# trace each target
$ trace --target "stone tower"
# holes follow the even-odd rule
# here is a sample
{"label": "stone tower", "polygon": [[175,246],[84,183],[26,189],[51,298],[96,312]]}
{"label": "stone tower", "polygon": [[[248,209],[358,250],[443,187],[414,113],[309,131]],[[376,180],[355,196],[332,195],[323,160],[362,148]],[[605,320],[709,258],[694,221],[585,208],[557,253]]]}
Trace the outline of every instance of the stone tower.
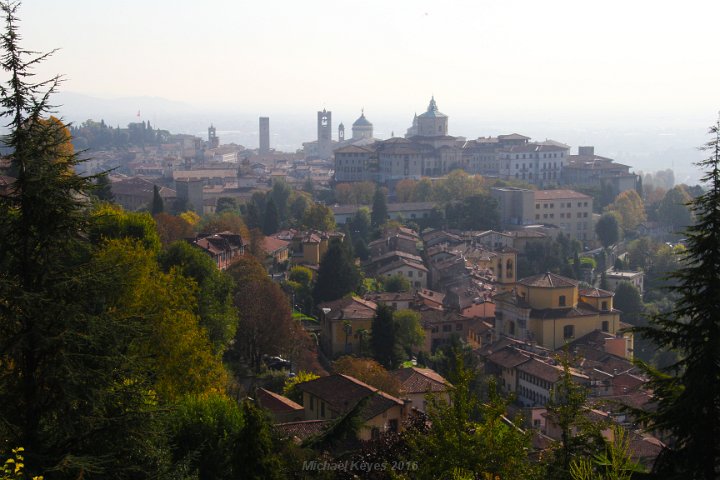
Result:
{"label": "stone tower", "polygon": [[338,142],[342,143],[344,141],[345,137],[345,130],[343,122],[342,124],[341,122],[338,128]]}
{"label": "stone tower", "polygon": [[209,148],[217,148],[219,145],[219,139],[216,134],[216,129],[211,123],[211,125],[208,129],[208,144]]}
{"label": "stone tower", "polygon": [[322,159],[330,159],[332,156],[332,124],[331,117],[332,113],[323,109],[322,113],[319,110],[317,117],[318,138],[317,153],[318,157]]}
{"label": "stone tower", "polygon": [[270,140],[269,121],[269,117],[259,117],[259,155],[265,155],[270,153]]}

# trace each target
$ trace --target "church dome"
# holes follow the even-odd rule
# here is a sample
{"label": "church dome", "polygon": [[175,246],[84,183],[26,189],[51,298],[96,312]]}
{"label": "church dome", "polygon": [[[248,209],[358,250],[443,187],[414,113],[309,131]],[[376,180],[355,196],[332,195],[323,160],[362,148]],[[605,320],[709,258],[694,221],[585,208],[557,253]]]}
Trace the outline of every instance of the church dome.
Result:
{"label": "church dome", "polygon": [[368,121],[364,115],[364,111],[363,111],[358,119],[353,123],[353,127],[371,127],[372,123]]}
{"label": "church dome", "polygon": [[419,116],[422,118],[435,117],[437,118],[446,117],[448,116],[438,111],[438,108],[433,96],[429,104],[427,111]]}

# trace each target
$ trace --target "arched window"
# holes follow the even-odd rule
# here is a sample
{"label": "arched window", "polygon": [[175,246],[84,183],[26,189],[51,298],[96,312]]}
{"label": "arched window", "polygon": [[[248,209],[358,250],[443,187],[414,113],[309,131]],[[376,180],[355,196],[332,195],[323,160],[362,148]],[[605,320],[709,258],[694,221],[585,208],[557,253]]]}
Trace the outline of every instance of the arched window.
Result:
{"label": "arched window", "polygon": [[506,277],[509,278],[513,278],[513,264],[512,260],[508,259],[506,263]]}

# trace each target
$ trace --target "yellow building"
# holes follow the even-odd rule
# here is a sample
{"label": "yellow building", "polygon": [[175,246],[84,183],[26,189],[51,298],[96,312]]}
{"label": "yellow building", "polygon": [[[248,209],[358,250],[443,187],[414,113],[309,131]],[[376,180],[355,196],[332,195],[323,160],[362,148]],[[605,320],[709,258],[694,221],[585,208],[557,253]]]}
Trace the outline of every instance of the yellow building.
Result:
{"label": "yellow building", "polygon": [[496,337],[505,336],[536,343],[550,349],[555,350],[572,341],[596,330],[617,335],[620,328],[620,311],[613,308],[613,293],[597,289],[579,290],[577,281],[548,272],[519,280],[514,290],[496,295]]}
{"label": "yellow building", "polygon": [[320,343],[323,350],[328,357],[333,357],[344,354],[350,354],[369,355],[369,348],[368,341],[372,325],[372,321],[377,309],[377,303],[359,298],[355,296],[322,303],[317,307],[320,313],[319,318],[322,329]]}

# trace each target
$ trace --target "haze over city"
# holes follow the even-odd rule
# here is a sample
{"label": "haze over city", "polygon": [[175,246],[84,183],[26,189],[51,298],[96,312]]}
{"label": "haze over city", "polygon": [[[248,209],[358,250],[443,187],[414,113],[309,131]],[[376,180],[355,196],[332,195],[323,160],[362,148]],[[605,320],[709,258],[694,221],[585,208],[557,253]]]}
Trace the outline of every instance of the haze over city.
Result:
{"label": "haze over city", "polygon": [[691,163],[701,157],[695,150],[718,109],[719,66],[706,60],[713,56],[714,24],[720,5],[710,1],[692,2],[680,8],[673,2],[633,2],[608,1],[597,5],[567,1],[540,3],[527,1],[455,2],[448,4],[427,1],[365,2],[248,2],[128,1],[116,4],[74,0],[66,2],[29,2],[24,6],[23,33],[30,48],[41,51],[61,49],[37,70],[39,79],[58,72],[65,76],[59,111],[70,122],[103,117],[108,123],[124,125],[140,117],[172,132],[202,134],[210,123],[215,123],[222,141],[257,146],[257,115],[271,115],[273,148],[292,151],[315,136],[314,112],[325,107],[332,111],[335,122],[351,123],[363,108],[374,124],[378,139],[403,134],[415,112],[422,112],[434,94],[442,111],[451,117],[450,133],[471,138],[517,131],[539,139],[552,138],[572,145],[595,144],[599,151],[642,170],[675,168],[678,180],[696,178]]}

